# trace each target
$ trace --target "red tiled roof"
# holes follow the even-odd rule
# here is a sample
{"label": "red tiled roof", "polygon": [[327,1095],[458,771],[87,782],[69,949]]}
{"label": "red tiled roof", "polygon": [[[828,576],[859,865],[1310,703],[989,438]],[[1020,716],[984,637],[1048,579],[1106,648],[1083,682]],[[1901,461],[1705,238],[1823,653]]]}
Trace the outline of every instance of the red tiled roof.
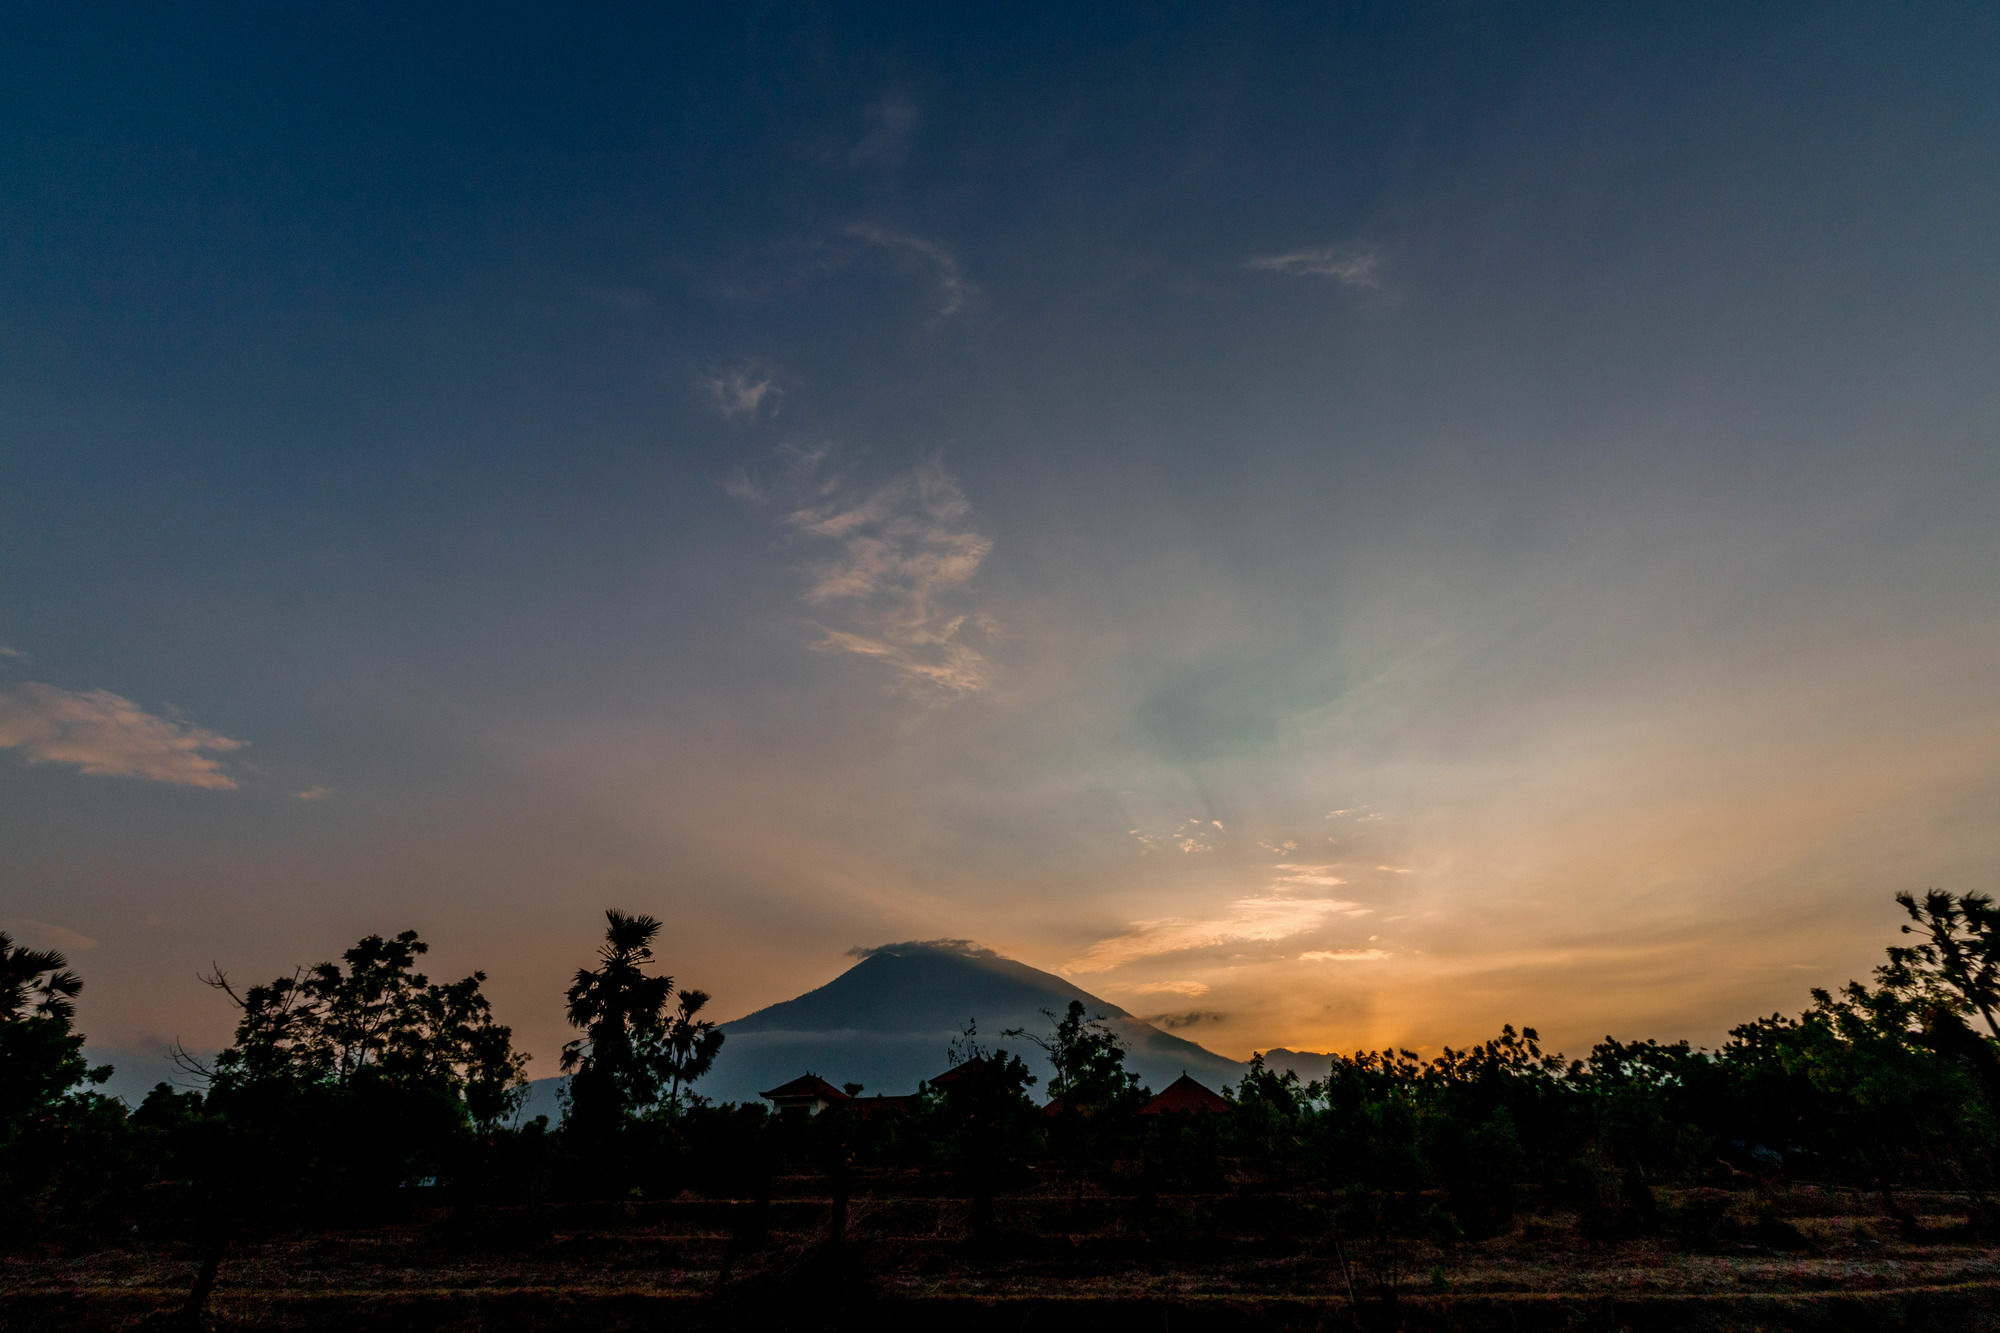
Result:
{"label": "red tiled roof", "polygon": [[1176,1081],[1140,1108],[1139,1115],[1228,1112],[1230,1105],[1225,1099],[1183,1073]]}
{"label": "red tiled roof", "polygon": [[816,1097],[832,1102],[840,1102],[849,1100],[846,1094],[814,1074],[807,1073],[776,1088],[758,1094],[765,1099],[809,1098]]}

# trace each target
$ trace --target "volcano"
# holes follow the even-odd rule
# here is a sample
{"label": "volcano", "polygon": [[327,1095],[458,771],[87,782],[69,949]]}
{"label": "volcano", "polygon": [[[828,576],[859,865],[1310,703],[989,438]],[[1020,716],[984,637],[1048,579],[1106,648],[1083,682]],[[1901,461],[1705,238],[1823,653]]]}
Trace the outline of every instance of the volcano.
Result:
{"label": "volcano", "polygon": [[808,1069],[836,1083],[860,1081],[868,1092],[906,1093],[947,1066],[950,1041],[972,1023],[986,1048],[1003,1047],[1023,1057],[1045,1086],[1050,1070],[1040,1050],[1024,1038],[1002,1036],[1011,1027],[1044,1034],[1054,1025],[1045,1010],[1060,1015],[1072,1001],[1080,1001],[1126,1043],[1128,1065],[1150,1086],[1160,1089],[1184,1072],[1213,1087],[1239,1079],[1243,1065],[1162,1030],[1055,975],[960,941],[882,945],[827,985],[723,1025],[726,1045],[700,1091],[717,1100],[744,1100]]}
{"label": "volcano", "polygon": [[[715,1102],[754,1102],[759,1093],[810,1071],[837,1086],[858,1081],[867,1094],[905,1094],[947,1067],[949,1045],[971,1023],[986,1049],[1003,1048],[1024,1058],[1045,1089],[1051,1070],[1040,1049],[1024,1038],[1005,1037],[1007,1028],[1045,1034],[1072,1001],[1080,1001],[1126,1044],[1127,1066],[1156,1091],[1184,1073],[1217,1090],[1241,1077],[1244,1065],[1160,1029],[1053,974],[958,940],[891,944],[868,950],[857,964],[823,986],[721,1025],[726,1040],[713,1068],[695,1089]],[[559,1080],[537,1080],[524,1114],[553,1113],[553,1091]]]}

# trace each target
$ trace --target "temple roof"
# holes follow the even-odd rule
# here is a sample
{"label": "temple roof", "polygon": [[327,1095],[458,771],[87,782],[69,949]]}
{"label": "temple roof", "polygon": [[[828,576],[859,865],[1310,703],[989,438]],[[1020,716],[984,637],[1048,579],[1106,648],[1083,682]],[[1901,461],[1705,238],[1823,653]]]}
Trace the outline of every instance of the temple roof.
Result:
{"label": "temple roof", "polygon": [[1140,1108],[1139,1114],[1146,1115],[1190,1113],[1228,1112],[1232,1106],[1227,1100],[1183,1073],[1178,1079]]}

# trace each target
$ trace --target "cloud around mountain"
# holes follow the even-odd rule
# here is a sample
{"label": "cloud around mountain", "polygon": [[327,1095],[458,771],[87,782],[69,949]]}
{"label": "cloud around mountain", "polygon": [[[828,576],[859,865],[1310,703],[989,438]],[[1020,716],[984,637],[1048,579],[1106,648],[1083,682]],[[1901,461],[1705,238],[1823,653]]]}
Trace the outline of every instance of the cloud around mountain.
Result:
{"label": "cloud around mountain", "polygon": [[966,939],[934,939],[919,941],[908,941],[870,946],[856,946],[848,950],[846,956],[863,960],[881,955],[898,956],[925,951],[955,954],[968,958],[992,958],[1000,956],[992,950]]}

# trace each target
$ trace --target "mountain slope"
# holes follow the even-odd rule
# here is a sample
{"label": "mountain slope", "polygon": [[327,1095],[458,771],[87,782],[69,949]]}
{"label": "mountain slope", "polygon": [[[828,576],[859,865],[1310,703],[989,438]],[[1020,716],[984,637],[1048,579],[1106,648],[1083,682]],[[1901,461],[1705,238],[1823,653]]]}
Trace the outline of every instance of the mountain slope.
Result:
{"label": "mountain slope", "polygon": [[[873,953],[829,983],[796,998],[767,1007],[725,1025],[729,1033],[847,1030],[906,1031],[914,1019],[920,1027],[940,1018],[949,1020],[952,1033],[978,1013],[1034,1016],[1043,1007],[1063,1008],[1073,999],[1108,1017],[1128,1017],[1125,1011],[1055,976],[1001,956],[945,946],[924,944],[887,946]],[[980,1023],[982,1033],[996,1036],[999,1028],[990,1020]]]}
{"label": "mountain slope", "polygon": [[1093,1016],[1101,1015],[1128,1045],[1128,1065],[1156,1090],[1185,1072],[1214,1087],[1240,1077],[1241,1064],[1158,1029],[1057,976],[982,950],[950,944],[903,944],[880,948],[825,986],[724,1025],[725,1047],[702,1091],[720,1100],[742,1100],[808,1070],[835,1082],[858,1081],[870,1092],[905,1093],[947,1066],[947,1047],[971,1020],[986,1047],[1002,1046],[1023,1056],[1045,1084],[1050,1071],[1039,1049],[1025,1039],[1002,1036],[1011,1027],[1044,1034],[1053,1024],[1043,1011],[1061,1013],[1073,999],[1082,1001]]}
{"label": "mountain slope", "polygon": [[[1082,1000],[1091,1016],[1101,1016],[1128,1046],[1128,1064],[1153,1090],[1161,1089],[1184,1072],[1216,1090],[1240,1077],[1243,1065],[1161,1030],[1057,976],[983,950],[946,942],[882,946],[824,986],[722,1025],[726,1039],[715,1066],[696,1090],[716,1101],[752,1101],[762,1091],[809,1071],[837,1084],[860,1082],[868,1093],[904,1094],[948,1066],[947,1048],[971,1020],[986,1048],[1004,1047],[1026,1060],[1045,1088],[1051,1071],[1041,1051],[1025,1039],[1002,1036],[1011,1027],[1044,1034],[1053,1026],[1044,1009],[1060,1015],[1072,1000]],[[555,1078],[536,1081],[524,1115],[554,1114]]]}
{"label": "mountain slope", "polygon": [[1267,1068],[1279,1072],[1289,1070],[1297,1075],[1302,1083],[1325,1080],[1328,1076],[1330,1063],[1334,1057],[1329,1053],[1291,1050],[1280,1046],[1264,1053]]}

